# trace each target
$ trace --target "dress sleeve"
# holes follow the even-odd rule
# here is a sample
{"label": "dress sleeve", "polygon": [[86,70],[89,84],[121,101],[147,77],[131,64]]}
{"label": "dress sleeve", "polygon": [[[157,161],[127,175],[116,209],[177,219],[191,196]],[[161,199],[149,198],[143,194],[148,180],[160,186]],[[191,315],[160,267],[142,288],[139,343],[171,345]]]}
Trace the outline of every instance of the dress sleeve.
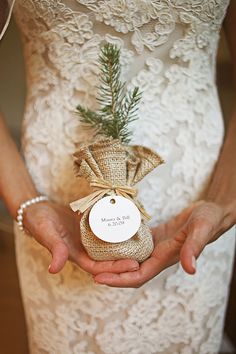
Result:
{"label": "dress sleeve", "polygon": [[0,40],[1,40],[9,24],[15,0],[0,0]]}

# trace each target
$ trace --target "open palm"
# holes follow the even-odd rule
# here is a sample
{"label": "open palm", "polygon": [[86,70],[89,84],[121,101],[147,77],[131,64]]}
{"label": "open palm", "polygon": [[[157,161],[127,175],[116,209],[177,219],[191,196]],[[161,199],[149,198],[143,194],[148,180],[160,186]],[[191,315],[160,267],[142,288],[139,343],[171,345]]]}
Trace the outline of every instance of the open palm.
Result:
{"label": "open palm", "polygon": [[133,272],[125,272],[120,274],[104,273],[95,276],[95,281],[112,286],[123,287],[139,287],[168,267],[180,261],[184,270],[190,274],[194,274],[196,270],[195,261],[207,244],[217,239],[223,233],[232,226],[232,222],[227,217],[227,213],[223,207],[211,202],[200,201],[192,205],[184,210],[178,215],[165,224],[160,225],[152,230],[155,248],[149,259],[143,262],[138,270]]}
{"label": "open palm", "polygon": [[80,233],[80,217],[75,213],[71,211],[68,207],[49,202],[45,202],[35,204],[26,209],[24,217],[24,224],[26,229],[40,244],[48,249],[53,257],[49,269],[50,273],[58,273],[63,267],[68,259],[79,265],[82,269],[94,275],[103,272],[112,272],[117,273],[138,269],[139,265],[135,260],[99,261],[92,260],[87,254],[81,242]]}

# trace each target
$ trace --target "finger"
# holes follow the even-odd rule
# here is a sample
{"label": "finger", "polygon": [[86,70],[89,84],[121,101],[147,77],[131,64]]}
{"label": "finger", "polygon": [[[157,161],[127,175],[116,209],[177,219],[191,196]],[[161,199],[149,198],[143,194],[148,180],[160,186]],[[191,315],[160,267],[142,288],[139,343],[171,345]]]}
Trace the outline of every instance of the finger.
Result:
{"label": "finger", "polygon": [[158,271],[158,270],[155,263],[153,258],[150,258],[141,265],[139,270],[131,272],[126,272],[118,274],[110,273],[102,273],[95,276],[94,279],[96,283],[105,284],[114,287],[131,287],[135,288],[140,286],[150,279],[154,276],[155,276]]}
{"label": "finger", "polygon": [[136,270],[139,269],[139,263],[135,260],[129,259],[125,259],[110,261],[96,261],[91,259],[84,250],[79,253],[78,261],[77,262],[82,269],[94,275],[105,272],[108,273],[120,273],[124,272],[131,271],[131,272]]}
{"label": "finger", "polygon": [[51,263],[49,266],[48,271],[53,274],[55,274],[61,271],[65,265],[68,259],[68,249],[66,245],[65,245],[63,241],[59,241],[55,243],[54,243],[51,249],[52,259]]}
{"label": "finger", "polygon": [[185,231],[187,235],[186,239],[181,249],[180,254],[180,261],[183,268],[187,273],[192,274],[196,273],[196,260],[199,256],[202,251],[211,238],[212,232],[212,226],[207,220],[201,219],[203,220],[198,219],[190,222],[187,226]]}
{"label": "finger", "polygon": [[114,287],[130,287],[134,288],[139,287],[157,275],[162,271],[168,267],[176,263],[178,259],[178,246],[177,242],[173,241],[167,241],[165,244],[158,246],[154,251],[151,257],[142,263],[139,270],[131,272],[127,272],[119,274],[109,273],[103,273],[99,274],[94,277],[95,282],[108,285]]}
{"label": "finger", "polygon": [[131,272],[126,272],[118,274],[110,273],[105,273],[99,274],[94,277],[94,281],[97,283],[104,284],[114,287],[131,288],[138,288],[158,274],[165,268],[163,266],[160,262],[159,265],[155,258],[151,257],[143,263],[141,265],[139,270]]}
{"label": "finger", "polygon": [[199,204],[200,202],[196,203],[194,203],[181,211],[178,215],[168,221],[167,223],[159,225],[156,227],[152,229],[152,233],[154,242],[155,245],[161,241],[165,240],[169,238],[170,240],[173,236],[173,233],[169,231],[174,229],[177,233],[177,230],[181,230],[181,229],[191,214],[193,209],[195,208],[196,204]]}
{"label": "finger", "polygon": [[53,274],[58,273],[63,268],[65,264],[68,259],[68,249],[66,245],[62,239],[61,239],[60,235],[55,226],[54,223],[48,220],[42,222],[37,225],[37,229],[35,237],[37,241],[49,250],[52,256],[51,264],[49,266],[48,271]]}

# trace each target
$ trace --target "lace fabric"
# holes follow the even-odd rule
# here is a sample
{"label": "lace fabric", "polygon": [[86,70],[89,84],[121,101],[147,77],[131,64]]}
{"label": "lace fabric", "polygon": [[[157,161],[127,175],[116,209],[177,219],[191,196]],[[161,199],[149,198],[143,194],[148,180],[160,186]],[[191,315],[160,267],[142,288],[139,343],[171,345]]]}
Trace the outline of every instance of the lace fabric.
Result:
{"label": "lace fabric", "polygon": [[[139,120],[134,122],[132,128],[134,133],[132,143],[145,145],[157,151],[167,162],[139,183],[139,198],[152,218],[151,226],[166,221],[203,194],[215,165],[223,139],[224,131],[222,116],[215,84],[215,60],[220,29],[229,1],[219,0],[100,0],[16,0],[15,16],[22,33],[26,60],[28,93],[23,124],[22,146],[27,166],[39,191],[56,201],[66,204],[86,194],[86,186],[74,176],[72,157],[78,143],[92,138],[92,134],[81,126],[74,112],[76,105],[80,103],[96,109],[96,87],[98,83],[98,60],[99,46],[104,40],[119,45],[121,49],[122,75],[127,81],[129,89],[138,85],[143,93],[139,111]],[[47,275],[48,255],[34,240],[21,234],[16,226],[16,246],[19,272],[29,331],[29,338],[32,353],[95,354],[191,353],[202,354],[217,353],[220,341],[233,256],[234,228],[228,232],[231,236],[225,236],[206,248],[199,260],[197,276],[191,277],[186,275],[179,265],[175,265],[139,289],[115,289],[93,284],[90,276],[71,263],[56,277]]]}

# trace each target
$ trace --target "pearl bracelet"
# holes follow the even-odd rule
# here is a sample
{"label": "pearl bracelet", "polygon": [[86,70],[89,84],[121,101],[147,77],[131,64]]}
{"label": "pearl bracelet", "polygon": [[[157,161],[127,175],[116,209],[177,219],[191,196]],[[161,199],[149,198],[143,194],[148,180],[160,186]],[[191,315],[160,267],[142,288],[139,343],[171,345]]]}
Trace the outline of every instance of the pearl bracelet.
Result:
{"label": "pearl bracelet", "polygon": [[21,231],[24,231],[23,220],[23,215],[24,209],[31,205],[35,204],[39,202],[46,201],[48,200],[48,197],[41,195],[28,200],[21,204],[18,210],[17,211],[17,215],[16,219],[18,226]]}

